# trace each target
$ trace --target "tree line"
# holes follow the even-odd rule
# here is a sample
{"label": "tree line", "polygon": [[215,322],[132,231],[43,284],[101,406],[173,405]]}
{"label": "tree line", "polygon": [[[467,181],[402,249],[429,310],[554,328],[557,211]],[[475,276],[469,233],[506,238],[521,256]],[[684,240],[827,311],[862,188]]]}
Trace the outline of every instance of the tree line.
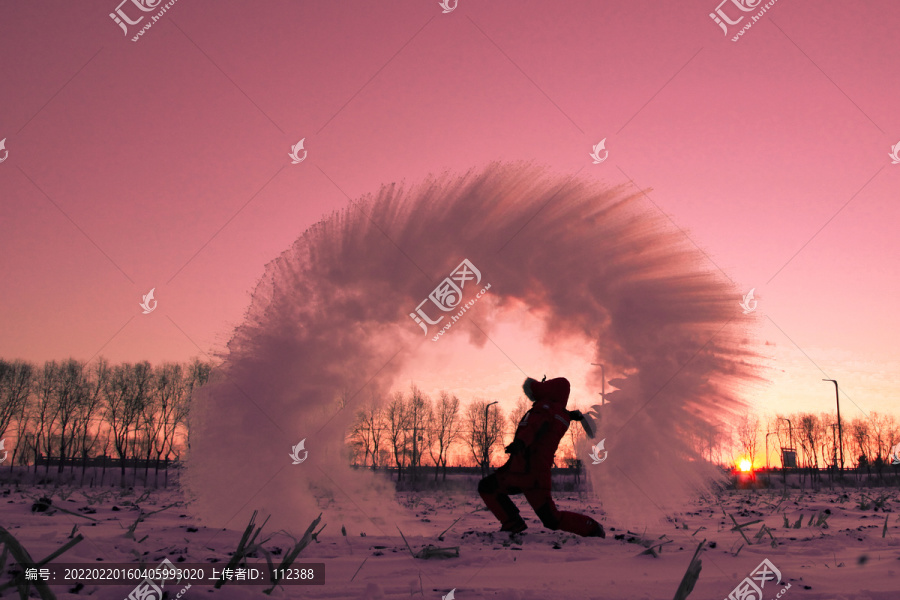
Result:
{"label": "tree line", "polygon": [[[109,456],[117,459],[124,478],[127,461],[140,459],[147,463],[179,458],[190,438],[189,415],[193,391],[208,382],[213,365],[196,359],[187,363],[166,362],[152,366],[148,361],[114,364],[103,358],[88,363],[74,359],[36,364],[22,360],[0,360],[0,434],[2,465],[32,465],[36,472],[41,461],[49,472],[51,459],[58,473],[80,462],[83,474],[90,459]],[[413,384],[408,392],[396,391],[385,402],[371,401],[358,410],[346,438],[352,464],[374,467],[394,466],[402,478],[406,469],[429,465],[443,468],[444,479],[449,461],[486,468],[513,436],[516,426],[531,404],[522,397],[507,415],[496,402],[477,398],[465,404],[455,395],[443,390],[434,401]],[[571,428],[568,447],[573,448],[582,430]],[[563,460],[574,461],[573,451]]]}
{"label": "tree line", "polygon": [[[522,398],[508,414],[489,400],[476,398],[464,404],[453,394],[442,390],[434,401],[413,384],[407,393],[394,392],[387,403],[378,402],[374,397],[357,411],[348,438],[351,463],[375,468],[390,467],[397,469],[400,479],[405,469],[425,466],[435,467],[435,480],[442,471],[445,477],[449,458],[454,455],[456,464],[480,466],[484,471],[491,466],[492,459],[503,458],[502,449],[512,438],[519,421],[531,404]],[[710,427],[707,433],[691,435],[691,443],[701,456],[713,464],[734,466],[746,458],[756,469],[767,465],[781,467],[782,449],[791,449],[796,453],[796,467],[815,469],[839,468],[841,440],[843,442],[844,468],[879,471],[890,463],[890,449],[900,441],[900,425],[894,415],[875,412],[843,420],[839,433],[836,413],[796,412],[762,417],[747,413],[727,427]],[[557,466],[572,466],[579,463],[574,451],[584,434],[582,427],[572,424],[557,455]]]}
{"label": "tree line", "polygon": [[[193,391],[208,382],[213,365],[196,359],[187,363],[166,362],[153,366],[148,361],[112,365],[103,358],[87,363],[72,359],[36,364],[0,359],[0,456],[4,464],[37,465],[41,457],[55,457],[58,471],[80,459],[83,470],[89,458],[113,455],[118,458],[124,476],[126,460],[161,461],[179,457],[190,436],[188,418]],[[373,397],[356,410],[346,441],[352,464],[374,468],[393,467],[402,479],[406,470],[434,466],[434,477],[446,476],[448,463],[474,465],[486,471],[495,459],[505,459],[502,449],[512,438],[519,421],[531,405],[523,397],[506,413],[497,402],[477,397],[464,403],[455,394],[441,390],[433,400],[413,383],[407,392],[394,391],[385,402]],[[889,463],[890,449],[900,441],[900,425],[893,415],[876,413],[844,420],[839,434],[836,414],[800,412],[763,417],[747,413],[731,428],[711,428],[703,435],[694,435],[691,442],[705,459],[716,464],[735,464],[744,457],[755,466],[781,466],[781,448],[795,449],[798,467],[818,469],[840,466],[840,447],[843,442],[845,468],[879,469]],[[571,426],[558,454],[558,466],[578,464],[575,449],[584,433],[578,425]]]}
{"label": "tree line", "polygon": [[792,448],[796,451],[797,467],[818,469],[840,467],[842,444],[844,467],[865,470],[873,466],[879,470],[889,463],[890,449],[900,441],[900,424],[893,415],[873,412],[866,416],[858,416],[850,419],[842,418],[839,428],[836,413],[822,413],[799,412],[790,414],[778,414],[764,419],[754,415],[744,415],[736,428],[737,448],[756,466],[768,448],[780,465],[781,448]]}
{"label": "tree line", "polygon": [[[357,410],[348,437],[351,463],[372,468],[393,467],[398,471],[398,479],[402,479],[404,470],[424,466],[434,466],[434,478],[446,477],[448,463],[453,456],[457,464],[476,465],[486,472],[495,456],[502,453],[502,448],[511,441],[519,422],[530,407],[530,402],[521,397],[508,414],[495,402],[477,397],[464,404],[457,396],[447,391],[440,391],[434,400],[423,392],[413,383],[408,392],[395,391],[386,403],[379,402],[374,397]],[[565,446],[561,454],[560,464],[575,465],[574,448],[584,432],[577,424],[569,429]]]}
{"label": "tree line", "polygon": [[39,366],[23,360],[8,361],[0,358],[0,441],[9,433],[15,438],[12,445],[3,443],[11,464],[33,464],[36,472],[40,456],[58,458],[58,471],[62,471],[65,464],[80,459],[84,470],[89,458],[98,455],[107,456],[111,450],[120,461],[123,476],[127,459],[156,460],[158,470],[160,461],[178,457],[181,450],[178,440],[188,436],[187,420],[192,392],[208,381],[212,365],[198,360],[185,364],[168,362],[154,366],[147,362],[112,364],[101,358],[89,364],[78,360],[48,361]]}

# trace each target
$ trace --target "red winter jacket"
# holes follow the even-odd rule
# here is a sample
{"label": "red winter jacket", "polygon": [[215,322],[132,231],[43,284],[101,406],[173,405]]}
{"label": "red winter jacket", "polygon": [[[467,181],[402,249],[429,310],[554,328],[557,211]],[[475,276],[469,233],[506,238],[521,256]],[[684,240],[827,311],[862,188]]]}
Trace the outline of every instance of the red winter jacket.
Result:
{"label": "red winter jacket", "polygon": [[524,387],[526,395],[534,402],[533,406],[523,417],[518,425],[512,445],[524,445],[524,451],[512,453],[507,464],[511,471],[535,473],[549,485],[550,471],[558,444],[566,432],[571,421],[566,405],[570,390],[570,384],[564,377],[541,382],[531,379],[527,379]]}

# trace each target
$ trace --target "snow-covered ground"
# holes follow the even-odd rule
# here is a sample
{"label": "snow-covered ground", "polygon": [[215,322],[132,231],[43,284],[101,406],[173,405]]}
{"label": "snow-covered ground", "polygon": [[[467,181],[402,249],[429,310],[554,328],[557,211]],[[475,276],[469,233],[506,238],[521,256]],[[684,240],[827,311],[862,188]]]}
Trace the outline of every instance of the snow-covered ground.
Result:
{"label": "snow-covered ground", "polygon": [[[711,544],[701,553],[702,570],[690,599],[723,599],[766,558],[790,585],[780,598],[897,600],[900,596],[900,523],[893,509],[900,505],[896,489],[803,491],[792,488],[785,497],[781,490],[724,491],[716,498],[698,498],[694,506],[651,531],[628,531],[628,524],[607,522],[598,501],[572,493],[555,493],[559,508],[594,514],[607,527],[607,539],[584,539],[544,529],[529,508],[517,499],[530,528],[515,541],[500,533],[491,515],[481,509],[476,493],[399,493],[399,499],[434,535],[405,535],[413,553],[428,545],[459,548],[459,557],[415,559],[394,526],[344,527],[338,514],[326,509],[321,522],[326,527],[295,562],[325,563],[324,586],[286,586],[271,593],[275,598],[441,598],[453,589],[456,600],[595,599],[672,599],[699,543],[706,538]],[[0,485],[0,525],[9,530],[37,561],[69,542],[71,535],[83,534],[84,540],[53,561],[57,563],[125,563],[157,566],[164,557],[175,563],[227,563],[247,523],[223,530],[211,530],[194,521],[182,503],[148,516],[135,527],[133,538],[126,534],[139,515],[185,501],[179,489],[142,490],[23,487]],[[180,596],[186,600],[213,597],[225,599],[264,598],[263,587],[195,584]],[[83,586],[52,585],[57,598],[126,598],[133,586],[101,586],[85,581]],[[286,534],[263,530],[263,536],[274,535],[264,546],[278,556],[293,543]],[[35,499],[50,495],[53,504],[45,512],[32,512]],[[784,586],[767,583],[763,600],[772,600]],[[762,520],[743,529],[752,546],[733,528],[732,515],[738,524]],[[656,556],[644,553],[646,544],[663,543]],[[13,561],[8,556],[0,585],[8,580]],[[175,598],[181,587],[167,586],[168,598]],[[865,506],[864,494],[881,501]],[[755,537],[764,524],[772,533]],[[1,597],[17,597],[15,590],[7,589]]]}

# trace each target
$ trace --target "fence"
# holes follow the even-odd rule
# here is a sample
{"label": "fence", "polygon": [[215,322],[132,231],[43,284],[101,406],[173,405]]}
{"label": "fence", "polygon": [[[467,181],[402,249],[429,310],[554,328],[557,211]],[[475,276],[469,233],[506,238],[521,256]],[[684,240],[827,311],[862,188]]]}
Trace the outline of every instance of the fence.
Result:
{"label": "fence", "polygon": [[105,456],[83,458],[77,457],[68,457],[64,459],[39,455],[34,464],[39,467],[60,467],[72,469],[78,469],[84,466],[88,467],[115,468],[119,469],[123,467],[127,469],[156,469],[157,467],[161,470],[180,466],[178,460],[163,459],[157,460],[152,458],[148,460],[136,458],[120,459],[115,457]]}
{"label": "fence", "polygon": [[58,457],[50,457],[39,455],[32,464],[0,466],[0,481],[22,485],[71,485],[83,487],[108,486],[124,486],[167,487],[171,484],[177,485],[182,463],[176,460],[160,459],[157,464],[155,459],[122,459],[106,456],[85,458],[75,457],[62,460]]}

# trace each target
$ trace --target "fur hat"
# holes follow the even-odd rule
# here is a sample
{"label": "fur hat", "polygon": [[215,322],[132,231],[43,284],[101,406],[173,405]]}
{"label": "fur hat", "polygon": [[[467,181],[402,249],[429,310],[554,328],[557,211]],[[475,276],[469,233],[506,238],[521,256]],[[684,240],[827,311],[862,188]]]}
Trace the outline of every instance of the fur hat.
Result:
{"label": "fur hat", "polygon": [[541,401],[551,403],[560,403],[565,407],[570,391],[570,382],[565,378],[557,378],[547,381],[548,380],[538,381],[530,377],[525,380],[523,387],[523,391],[528,398],[533,402]]}

